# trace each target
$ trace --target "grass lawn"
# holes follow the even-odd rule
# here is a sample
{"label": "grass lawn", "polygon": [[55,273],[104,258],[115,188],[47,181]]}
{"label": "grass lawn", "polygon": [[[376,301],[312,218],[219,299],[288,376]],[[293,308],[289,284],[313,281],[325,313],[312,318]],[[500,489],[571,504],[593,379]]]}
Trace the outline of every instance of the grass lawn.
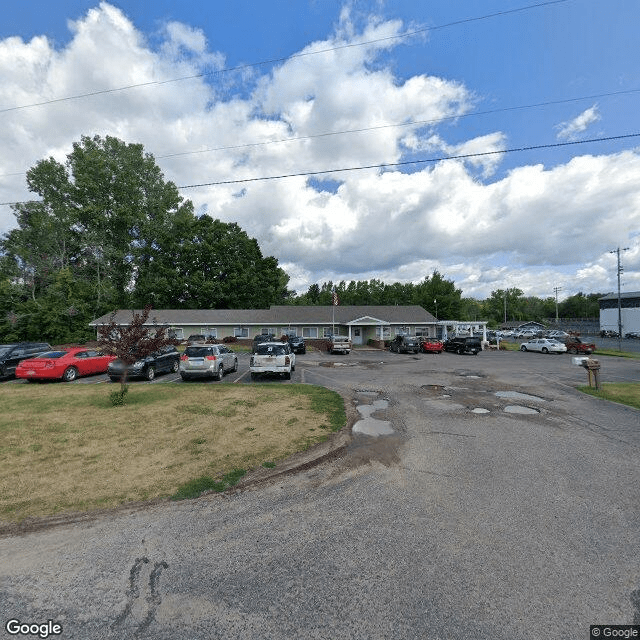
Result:
{"label": "grass lawn", "polygon": [[584,386],[577,387],[579,390],[590,395],[604,399],[613,401],[640,409],[640,384],[636,383],[605,383],[601,385],[601,390],[597,391],[594,387]]}
{"label": "grass lawn", "polygon": [[[3,408],[0,418],[0,521],[17,522],[27,518],[116,506],[124,503],[168,496],[184,497],[192,494],[184,486],[223,487],[235,483],[245,470],[272,463],[327,439],[330,432],[340,429],[346,422],[344,403],[339,395],[322,387],[292,384],[282,385],[189,384],[131,385],[124,407],[115,407],[110,404],[107,388],[102,385],[68,385],[53,383],[33,385],[3,385],[0,389],[0,403]],[[216,486],[201,482],[203,477],[218,482]]]}

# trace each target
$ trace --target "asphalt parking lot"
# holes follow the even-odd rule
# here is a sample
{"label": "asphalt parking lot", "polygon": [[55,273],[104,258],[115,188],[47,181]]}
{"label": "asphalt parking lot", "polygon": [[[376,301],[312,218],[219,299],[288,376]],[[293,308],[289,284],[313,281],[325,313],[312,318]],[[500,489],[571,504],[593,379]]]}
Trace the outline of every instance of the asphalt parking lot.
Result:
{"label": "asphalt parking lot", "polygon": [[[0,613],[28,622],[60,621],[64,638],[382,638],[476,639],[491,640],[589,638],[589,624],[640,624],[640,505],[637,488],[640,475],[640,411],[580,394],[574,386],[586,383],[586,371],[573,365],[571,356],[513,352],[486,352],[471,356],[356,351],[345,357],[312,352],[299,356],[291,382],[322,384],[341,393],[357,426],[365,416],[392,426],[388,436],[349,434],[347,446],[324,462],[225,494],[110,513],[26,534],[0,538]],[[601,381],[640,381],[640,361],[602,356]],[[238,373],[226,376],[224,381],[251,384],[247,354],[240,354]],[[169,374],[146,385],[180,381]],[[101,383],[98,376],[72,384]],[[274,378],[271,384],[291,384]]]}

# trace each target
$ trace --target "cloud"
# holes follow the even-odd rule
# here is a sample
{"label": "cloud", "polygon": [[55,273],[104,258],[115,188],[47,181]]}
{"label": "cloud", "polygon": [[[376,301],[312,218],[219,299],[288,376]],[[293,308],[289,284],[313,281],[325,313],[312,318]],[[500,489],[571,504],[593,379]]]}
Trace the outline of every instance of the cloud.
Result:
{"label": "cloud", "polygon": [[[196,27],[170,21],[161,31],[161,42],[155,49],[122,11],[104,2],[70,24],[73,38],[60,50],[45,38],[0,40],[0,108],[29,104],[96,90],[149,82],[149,86],[7,112],[0,133],[0,202],[28,198],[23,175],[11,175],[50,155],[62,160],[81,135],[115,135],[128,142],[141,142],[157,159],[167,178],[182,186],[401,162],[428,154],[459,155],[503,151],[508,134],[497,130],[449,142],[455,119],[471,110],[479,98],[460,81],[423,73],[404,78],[395,76],[388,55],[405,27],[399,22],[372,18],[360,23],[344,10],[334,33],[305,47],[295,56],[269,70],[239,76],[228,74],[202,75],[203,70],[221,69],[225,54],[210,50],[205,34]],[[182,189],[198,210],[239,225],[258,240],[264,253],[276,256],[292,278],[291,285],[301,291],[314,281],[375,278],[417,282],[437,269],[469,295],[484,297],[494,289],[516,286],[533,295],[549,295],[554,285],[586,291],[611,290],[615,275],[609,264],[608,251],[624,242],[638,253],[640,222],[640,156],[635,150],[597,156],[583,155],[556,166],[524,165],[496,178],[503,154],[414,165],[406,169],[370,169],[328,173],[322,180],[301,177]],[[565,135],[576,135],[599,117],[596,105],[564,127]],[[625,276],[629,287],[640,289],[640,267],[630,254]],[[0,233],[16,224],[7,207],[0,207]],[[359,48],[343,45],[376,40]],[[176,83],[172,79],[200,75]]]}
{"label": "cloud", "polygon": [[591,125],[601,119],[597,105],[594,105],[580,114],[572,120],[560,124],[555,127],[558,129],[557,138],[563,140],[575,140]]}

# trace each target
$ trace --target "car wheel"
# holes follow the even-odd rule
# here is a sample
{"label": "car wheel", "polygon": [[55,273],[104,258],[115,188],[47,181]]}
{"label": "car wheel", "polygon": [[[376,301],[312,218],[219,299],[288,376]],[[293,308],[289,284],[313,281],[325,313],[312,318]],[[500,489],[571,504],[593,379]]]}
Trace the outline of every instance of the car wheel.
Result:
{"label": "car wheel", "polygon": [[544,354],[548,354],[549,352],[547,348],[545,347],[542,348],[542,353]]}
{"label": "car wheel", "polygon": [[286,380],[290,380],[291,378],[291,372],[289,371],[284,373],[284,377]]}
{"label": "car wheel", "polygon": [[256,380],[257,378],[257,373],[253,372],[251,372],[251,378],[252,380]]}
{"label": "car wheel", "polygon": [[222,380],[224,372],[223,370],[223,366],[222,365],[218,368],[217,372],[214,377],[215,380],[220,381]]}
{"label": "car wheel", "polygon": [[111,383],[112,382],[119,382],[120,380],[120,378],[116,376],[110,376]]}
{"label": "car wheel", "polygon": [[464,354],[464,350],[463,348],[459,348],[457,351],[457,352],[459,355],[463,355]]}
{"label": "car wheel", "polygon": [[528,351],[527,350],[527,348],[523,345],[521,345],[520,350],[524,352]]}
{"label": "car wheel", "polygon": [[301,351],[302,354],[306,354],[306,348]]}
{"label": "car wheel", "polygon": [[185,381],[190,380],[190,376],[183,374],[181,374],[181,377],[183,381]]}
{"label": "car wheel", "polygon": [[177,373],[179,370],[179,360],[178,362],[177,360],[173,362],[172,369],[171,368],[172,373]]}
{"label": "car wheel", "polygon": [[75,380],[78,376],[78,372],[76,368],[74,367],[68,367],[64,372],[62,377],[63,381],[67,382],[71,382]]}
{"label": "car wheel", "polygon": [[237,372],[238,370],[238,362],[237,358],[234,358],[234,365],[232,369],[232,372]]}
{"label": "car wheel", "polygon": [[153,366],[149,366],[146,371],[145,376],[146,380],[151,381],[155,378],[155,369]]}

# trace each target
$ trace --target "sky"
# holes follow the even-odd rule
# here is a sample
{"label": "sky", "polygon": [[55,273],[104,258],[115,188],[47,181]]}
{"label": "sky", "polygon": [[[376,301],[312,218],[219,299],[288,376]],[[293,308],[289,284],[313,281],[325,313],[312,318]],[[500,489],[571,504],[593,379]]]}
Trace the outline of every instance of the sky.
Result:
{"label": "sky", "polygon": [[[494,290],[517,287],[526,295],[563,298],[576,293],[605,293],[617,290],[617,247],[622,249],[621,291],[640,291],[640,57],[637,44],[640,4],[635,0],[402,0],[204,0],[183,3],[167,0],[106,2],[78,0],[25,0],[4,6],[0,32],[0,204],[34,199],[26,187],[25,172],[43,158],[53,157],[62,162],[82,135],[114,136],[129,143],[140,143],[199,214],[237,223],[290,275],[289,287],[302,294],[313,283],[376,279],[388,282],[419,282],[437,270],[462,290],[463,296],[484,299]],[[0,235],[17,225],[10,205],[0,205]]]}

